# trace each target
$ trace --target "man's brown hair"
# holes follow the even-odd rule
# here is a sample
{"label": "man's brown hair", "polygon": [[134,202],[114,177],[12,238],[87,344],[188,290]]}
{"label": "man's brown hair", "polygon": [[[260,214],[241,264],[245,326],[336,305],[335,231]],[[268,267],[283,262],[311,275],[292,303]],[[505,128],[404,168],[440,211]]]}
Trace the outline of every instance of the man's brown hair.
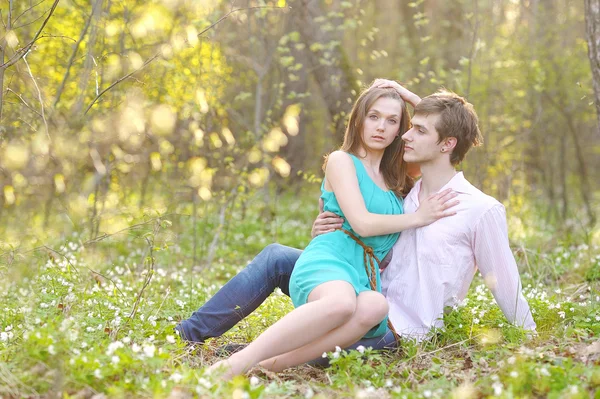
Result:
{"label": "man's brown hair", "polygon": [[417,105],[415,109],[415,115],[440,115],[435,127],[439,135],[438,144],[448,137],[452,137],[456,138],[457,143],[451,154],[450,160],[453,166],[459,164],[464,158],[469,149],[473,146],[479,146],[484,141],[478,126],[478,118],[473,106],[462,97],[452,92],[443,89],[422,99]]}

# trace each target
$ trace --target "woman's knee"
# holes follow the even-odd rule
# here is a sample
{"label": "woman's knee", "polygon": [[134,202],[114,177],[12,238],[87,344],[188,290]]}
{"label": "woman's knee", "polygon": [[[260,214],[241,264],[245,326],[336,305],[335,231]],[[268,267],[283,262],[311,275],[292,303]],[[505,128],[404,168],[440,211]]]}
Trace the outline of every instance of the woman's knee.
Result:
{"label": "woman's knee", "polygon": [[389,306],[387,300],[382,294],[371,291],[361,293],[358,297],[355,317],[357,317],[360,324],[369,327],[369,328],[381,322],[387,315],[389,310]]}
{"label": "woman's knee", "polygon": [[354,315],[357,305],[357,298],[353,286],[347,282],[339,280],[340,281],[330,281],[319,285],[313,289],[308,298],[309,302],[319,301],[321,307],[326,313],[327,320],[335,321],[339,324],[346,322]]}
{"label": "woman's knee", "polygon": [[351,318],[354,314],[356,310],[356,300],[353,298],[336,298],[332,300],[327,304],[328,308],[329,317],[333,318],[340,321],[340,323],[345,322]]}

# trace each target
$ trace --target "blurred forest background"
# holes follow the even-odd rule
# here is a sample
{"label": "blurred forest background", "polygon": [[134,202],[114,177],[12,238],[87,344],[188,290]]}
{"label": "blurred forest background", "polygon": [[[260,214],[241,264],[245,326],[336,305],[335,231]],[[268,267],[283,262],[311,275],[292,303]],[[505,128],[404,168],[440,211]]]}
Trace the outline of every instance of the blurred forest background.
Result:
{"label": "blurred forest background", "polygon": [[[278,0],[0,0],[0,239],[4,252],[31,245],[76,230],[89,240],[130,226],[143,219],[169,213],[189,214],[200,225],[209,218],[219,225],[229,222],[228,207],[260,197],[266,221],[273,216],[280,193],[306,194],[316,214],[321,157],[341,144],[347,113],[360,90],[378,76],[398,80],[422,97],[443,86],[468,98],[479,114],[485,145],[471,152],[461,167],[473,183],[509,206],[509,214],[521,217],[523,228],[543,228],[526,223],[528,216],[537,215],[536,223],[590,231],[598,212],[600,185],[600,137],[593,76],[600,82],[600,6],[596,0],[451,0],[390,1],[386,0]],[[519,238],[518,225],[513,224],[513,237]]]}

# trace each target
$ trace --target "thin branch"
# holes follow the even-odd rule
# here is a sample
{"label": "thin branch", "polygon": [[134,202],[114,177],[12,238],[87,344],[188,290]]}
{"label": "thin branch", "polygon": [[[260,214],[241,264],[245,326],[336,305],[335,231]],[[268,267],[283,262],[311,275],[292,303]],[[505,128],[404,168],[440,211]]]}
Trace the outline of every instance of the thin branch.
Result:
{"label": "thin branch", "polygon": [[197,36],[199,37],[206,32],[221,22],[226,19],[232,14],[239,11],[247,11],[255,9],[285,9],[289,7],[266,6],[253,6],[255,7],[250,7],[234,9],[231,10],[226,14],[218,20],[200,32]]}
{"label": "thin branch", "polygon": [[151,238],[145,237],[148,244],[150,253],[148,259],[149,257],[149,266],[146,270],[147,274],[142,287],[137,296],[131,311],[124,324],[120,325],[117,329],[111,332],[111,338],[115,339],[117,337],[119,330],[125,326],[134,318],[136,314],[144,292],[150,283],[154,274],[155,266],[155,260],[153,252],[154,242],[154,238],[158,230],[159,223],[157,223],[154,229],[153,234]]}
{"label": "thin branch", "polygon": [[[159,52],[144,62],[142,66],[134,71],[120,78],[98,94],[94,99],[89,105],[84,113],[85,116],[96,102],[108,91],[122,82],[128,79],[138,72],[146,67],[156,59],[160,56],[161,52]],[[206,32],[221,22],[226,19],[232,14],[239,11],[243,11],[257,9],[284,9],[287,7],[265,6],[256,6],[254,7],[239,8],[232,10],[226,14],[217,21],[206,28],[200,32],[197,36],[199,37]]]}
{"label": "thin branch", "polygon": [[39,40],[46,38],[60,38],[69,40],[73,42],[77,42],[76,41],[74,38],[68,36],[62,35],[55,35],[49,34],[45,34],[41,36],[40,36]]}
{"label": "thin branch", "polygon": [[84,116],[100,98],[104,94],[111,89],[138,72],[142,70],[152,62],[159,57],[161,53],[159,52],[144,62],[142,66],[128,74],[120,78],[114,82],[105,89],[100,92],[89,105],[84,113]]}
{"label": "thin branch", "polygon": [[41,92],[36,80],[33,75],[29,65],[26,59],[26,55],[25,57],[24,55],[23,60],[27,68],[29,76],[30,76],[33,82],[38,94],[38,99],[40,103],[41,109],[41,116],[44,123],[46,134],[50,142],[52,141],[50,136],[49,133],[48,123],[45,116],[45,109]]}
{"label": "thin branch", "polygon": [[44,14],[42,14],[42,15],[30,21],[25,23],[22,25],[15,27],[14,30],[16,30],[31,25],[40,20],[44,17]]}
{"label": "thin branch", "polygon": [[70,70],[73,64],[78,50],[80,45],[88,31],[94,12],[92,11],[85,24],[80,36],[73,46],[73,49],[69,60],[67,64],[66,71],[62,81],[58,89],[53,105],[55,108],[58,103],[70,74]]}
{"label": "thin branch", "polygon": [[30,110],[35,113],[39,116],[42,117],[42,115],[36,110],[28,104],[22,96],[21,94],[17,93],[13,90],[11,88],[7,88],[6,90],[7,92],[11,92],[18,97],[25,106]]}
{"label": "thin branch", "polygon": [[0,67],[5,69],[13,65],[26,55],[29,51],[35,42],[37,41],[46,25],[53,14],[60,0],[55,0],[46,18],[36,33],[31,41],[24,47],[18,50],[7,62],[0,65]]}
{"label": "thin branch", "polygon": [[46,1],[47,0],[40,0],[40,1],[32,6],[25,10],[14,19],[13,23],[16,23],[19,19],[22,16],[29,11],[36,7],[42,3]]}

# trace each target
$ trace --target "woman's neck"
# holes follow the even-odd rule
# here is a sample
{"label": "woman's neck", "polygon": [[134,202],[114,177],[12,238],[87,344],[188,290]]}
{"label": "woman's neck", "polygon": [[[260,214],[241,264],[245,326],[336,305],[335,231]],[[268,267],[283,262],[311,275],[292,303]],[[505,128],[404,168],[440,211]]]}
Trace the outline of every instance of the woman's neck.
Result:
{"label": "woman's neck", "polygon": [[381,162],[383,157],[384,151],[368,151],[364,148],[360,148],[357,152],[358,157],[362,160],[363,164],[373,172],[378,174],[380,171]]}

